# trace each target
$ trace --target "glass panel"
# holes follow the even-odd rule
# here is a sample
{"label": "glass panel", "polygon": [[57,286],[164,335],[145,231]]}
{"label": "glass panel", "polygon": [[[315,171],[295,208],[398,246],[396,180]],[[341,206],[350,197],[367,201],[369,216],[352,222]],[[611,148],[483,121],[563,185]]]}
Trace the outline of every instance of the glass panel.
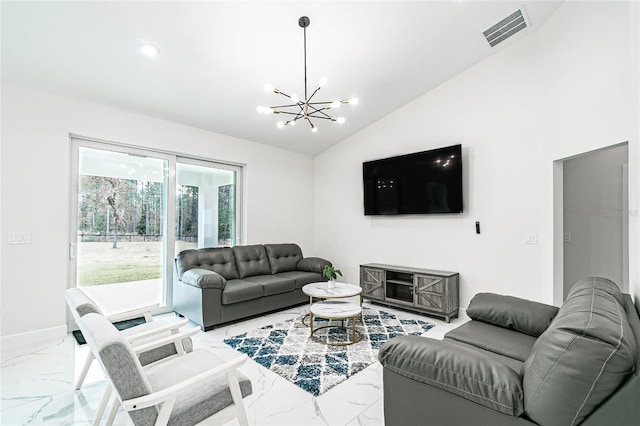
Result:
{"label": "glass panel", "polygon": [[179,162],[176,165],[176,217],[175,232],[176,238],[175,253],[191,248],[214,247],[231,247],[236,240],[236,171],[198,164]]}
{"label": "glass panel", "polygon": [[168,168],[168,160],[84,147],[79,147],[78,207],[76,284],[105,308],[113,306],[116,311],[129,308],[128,300],[133,307],[158,303],[163,306],[164,259],[163,240],[165,226]]}

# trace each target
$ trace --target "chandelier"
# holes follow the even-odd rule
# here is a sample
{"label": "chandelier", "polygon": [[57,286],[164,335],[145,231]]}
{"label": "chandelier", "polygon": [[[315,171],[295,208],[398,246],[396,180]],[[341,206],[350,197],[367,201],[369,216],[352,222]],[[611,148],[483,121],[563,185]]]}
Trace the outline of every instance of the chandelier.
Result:
{"label": "chandelier", "polygon": [[299,26],[303,28],[304,36],[304,99],[300,99],[298,95],[294,93],[290,95],[268,84],[264,84],[264,90],[270,92],[283,96],[289,99],[290,103],[270,107],[264,106],[257,106],[257,112],[267,114],[283,114],[289,116],[289,120],[277,122],[277,127],[282,128],[286,126],[294,126],[298,120],[306,120],[309,124],[312,132],[317,132],[317,128],[311,119],[319,119],[328,120],[335,123],[341,124],[345,122],[345,118],[333,116],[329,111],[338,108],[343,104],[350,104],[354,105],[359,103],[358,98],[330,101],[318,101],[312,102],[314,97],[327,82],[326,77],[322,77],[314,91],[308,96],[307,84],[306,37],[306,29],[310,23],[310,19],[306,16],[301,16],[298,21]]}

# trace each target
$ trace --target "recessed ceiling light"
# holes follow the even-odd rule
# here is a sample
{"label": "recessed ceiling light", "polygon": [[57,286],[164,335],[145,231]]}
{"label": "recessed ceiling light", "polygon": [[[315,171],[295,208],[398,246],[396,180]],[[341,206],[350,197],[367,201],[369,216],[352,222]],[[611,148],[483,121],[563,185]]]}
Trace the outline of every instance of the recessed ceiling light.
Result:
{"label": "recessed ceiling light", "polygon": [[152,57],[157,56],[159,52],[159,50],[155,45],[148,43],[143,43],[138,46],[139,51],[143,54],[147,56]]}

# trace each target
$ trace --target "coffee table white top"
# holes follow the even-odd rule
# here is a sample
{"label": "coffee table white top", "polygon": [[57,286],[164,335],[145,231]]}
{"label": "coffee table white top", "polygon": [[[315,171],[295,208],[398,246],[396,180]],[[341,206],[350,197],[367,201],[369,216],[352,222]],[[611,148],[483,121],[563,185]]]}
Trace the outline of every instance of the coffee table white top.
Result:
{"label": "coffee table white top", "polygon": [[361,315],[362,309],[359,304],[342,301],[323,301],[314,303],[310,307],[311,313],[315,316],[328,319],[342,319],[351,318]]}
{"label": "coffee table white top", "polygon": [[302,287],[303,293],[311,297],[322,298],[344,298],[359,295],[362,291],[362,287],[351,284],[339,282],[336,282],[336,286],[333,288],[328,288],[328,282],[317,282],[308,284]]}

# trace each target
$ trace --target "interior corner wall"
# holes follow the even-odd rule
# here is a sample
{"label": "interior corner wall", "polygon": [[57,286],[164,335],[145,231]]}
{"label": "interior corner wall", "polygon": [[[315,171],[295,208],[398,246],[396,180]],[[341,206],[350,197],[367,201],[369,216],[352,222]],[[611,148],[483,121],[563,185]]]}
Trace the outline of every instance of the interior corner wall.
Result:
{"label": "interior corner wall", "polygon": [[[145,148],[174,152],[184,155],[245,165],[244,186],[244,243],[298,242],[306,255],[313,255],[313,194],[309,190],[313,185],[313,158],[309,156],[96,104],[2,83],[2,146],[1,181],[2,185],[1,238],[2,261],[1,282],[0,336],[4,337],[46,329],[61,329],[66,320],[63,292],[67,288],[68,264],[70,148],[70,133]],[[8,232],[31,232],[31,244],[8,245]]]}
{"label": "interior corner wall", "polygon": [[[594,149],[629,141],[630,151],[637,149],[637,137],[633,135],[631,123],[638,119],[629,115],[630,93],[635,77],[629,73],[629,4],[624,2],[565,2],[543,26],[473,67],[316,157],[315,174],[315,248],[344,271],[346,281],[359,282],[359,264],[374,262],[455,271],[461,274],[461,306],[465,308],[475,293],[483,291],[509,294],[546,303],[554,301],[554,240],[563,236],[553,229],[554,190],[554,161]],[[451,215],[363,216],[362,162],[375,159],[445,146],[463,144],[464,213]],[[524,244],[524,234],[538,234],[538,244]],[[630,182],[630,192],[638,191],[640,182]],[[634,156],[630,170],[639,168],[638,158]],[[481,234],[475,234],[475,221],[481,222]],[[636,245],[638,234],[630,236]]]}

